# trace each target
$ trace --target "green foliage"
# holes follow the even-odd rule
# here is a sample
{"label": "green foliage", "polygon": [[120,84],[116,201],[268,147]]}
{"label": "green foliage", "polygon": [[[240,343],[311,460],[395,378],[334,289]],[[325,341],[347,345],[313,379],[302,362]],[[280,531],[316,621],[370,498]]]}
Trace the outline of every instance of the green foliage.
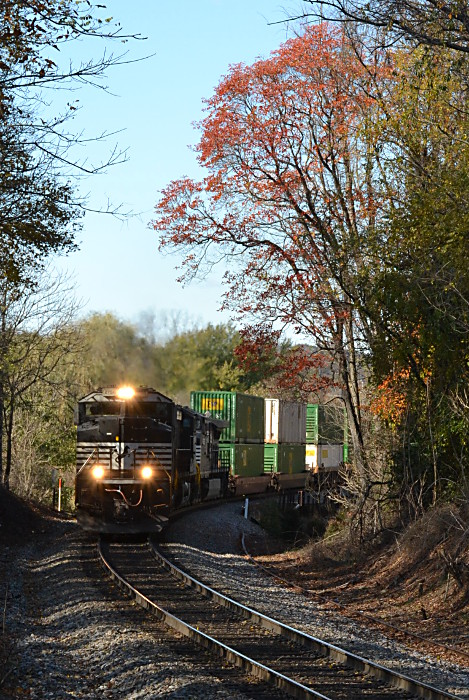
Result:
{"label": "green foliage", "polygon": [[3,117],[0,121],[0,159],[2,163],[0,174],[0,274],[10,281],[20,283],[28,282],[32,270],[42,267],[48,254],[74,249],[74,234],[78,225],[78,210],[70,204],[73,194],[70,184],[62,181],[47,159],[36,151],[34,130],[27,128],[19,128],[17,122],[18,110],[4,107]]}
{"label": "green foliage", "polygon": [[73,412],[68,404],[64,395],[49,386],[41,386],[30,392],[25,402],[16,413],[13,441],[12,467],[10,484],[12,489],[21,496],[44,502],[51,503],[52,493],[52,473],[55,469],[64,479],[64,484],[72,486],[75,469],[76,430],[73,424]]}
{"label": "green foliage", "polygon": [[368,313],[373,324],[370,361],[375,384],[390,383],[399,388],[402,413],[393,424],[395,449],[392,455],[394,480],[413,509],[419,511],[454,489],[459,483],[459,495],[463,496],[469,468],[469,423],[454,409],[468,378],[469,342],[469,278],[467,274],[469,211],[469,160],[467,102],[465,83],[469,61],[444,49],[427,49],[403,50],[396,55],[395,70],[400,79],[388,94],[388,119],[381,128],[384,141],[394,145],[387,167],[393,171],[396,185],[386,218],[376,229],[375,256],[380,261],[374,276],[369,278]]}
{"label": "green foliage", "polygon": [[245,372],[240,366],[234,352],[240,341],[239,333],[231,326],[221,324],[215,325],[209,324],[206,328],[178,334],[162,346],[155,352],[160,359],[167,390],[171,396],[176,396],[182,401],[188,401],[190,391],[195,389],[206,391],[216,390],[235,391],[248,391],[256,378],[255,372]]}
{"label": "green foliage", "polygon": [[83,393],[99,386],[126,383],[151,386],[182,403],[188,403],[191,390],[225,390],[247,391],[259,379],[259,370],[243,371],[234,352],[240,341],[239,333],[230,325],[219,324],[177,333],[163,341],[142,336],[138,328],[109,314],[94,314],[77,325],[84,338],[84,363],[75,376],[81,375],[81,389]]}
{"label": "green foliage", "polygon": [[139,385],[146,384],[152,385],[160,379],[157,366],[154,360],[154,349],[148,341],[139,335],[138,331],[132,324],[121,321],[110,313],[104,314],[94,314],[77,325],[83,336],[84,349],[82,371],[83,371],[82,388],[86,391],[102,386],[126,383]]}

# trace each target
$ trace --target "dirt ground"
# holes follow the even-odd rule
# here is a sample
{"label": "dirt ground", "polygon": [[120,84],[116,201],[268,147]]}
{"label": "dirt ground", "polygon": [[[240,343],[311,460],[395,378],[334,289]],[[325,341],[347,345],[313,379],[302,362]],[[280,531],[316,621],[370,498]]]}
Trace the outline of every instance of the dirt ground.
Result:
{"label": "dirt ground", "polygon": [[[381,628],[386,634],[420,650],[436,653],[440,657],[469,666],[469,518],[465,508],[457,509],[447,505],[428,513],[422,521],[414,523],[405,531],[387,533],[387,537],[374,545],[354,544],[344,536],[343,532],[289,551],[271,553],[258,549],[255,542],[247,543],[252,552],[257,552],[256,561],[289,585],[307,590],[311,598],[350,617]],[[442,646],[433,645],[435,641],[463,653],[456,653]]]}
{"label": "dirt ground", "polygon": [[10,577],[14,561],[20,556],[23,548],[33,541],[37,542],[54,532],[54,527],[58,521],[69,518],[60,515],[50,509],[33,506],[0,487],[0,643],[0,698],[2,685],[11,668],[16,650],[15,639],[9,632],[5,624],[5,613],[11,594],[12,583]]}

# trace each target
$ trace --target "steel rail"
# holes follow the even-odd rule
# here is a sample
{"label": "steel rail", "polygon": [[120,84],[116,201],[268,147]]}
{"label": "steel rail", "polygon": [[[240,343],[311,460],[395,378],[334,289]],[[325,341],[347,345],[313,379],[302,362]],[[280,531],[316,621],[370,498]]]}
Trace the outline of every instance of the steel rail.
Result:
{"label": "steel rail", "polygon": [[252,659],[240,653],[181,620],[152,601],[140,592],[115,570],[105,557],[99,540],[97,547],[99,557],[105,569],[124,591],[132,597],[138,605],[150,611],[167,625],[177,632],[194,641],[208,650],[214,652],[235,666],[242,669],[247,673],[269,683],[286,692],[293,697],[302,700],[332,700],[327,696],[323,695]]}
{"label": "steel rail", "polygon": [[[275,570],[259,563],[248,551],[245,544],[244,532],[242,538],[242,546],[245,554],[254,565],[258,568],[287,586],[301,591],[305,595],[318,599],[336,607],[344,611],[348,611],[348,606],[332,599],[320,593],[309,589],[299,584],[283,578],[276,573]],[[404,629],[387,621],[359,611],[354,611],[353,614],[361,618],[400,633],[410,638],[411,637],[430,645],[438,647],[455,654],[469,658],[469,653],[464,650],[457,649],[456,647],[443,643]]]}
{"label": "steel rail", "polygon": [[264,628],[283,636],[290,640],[311,648],[337,663],[341,663],[367,674],[388,684],[428,700],[458,700],[458,696],[419,681],[380,665],[287,625],[239,603],[204,584],[185,572],[170,561],[150,542],[151,550],[159,562],[177,578],[219,604],[258,624]]}

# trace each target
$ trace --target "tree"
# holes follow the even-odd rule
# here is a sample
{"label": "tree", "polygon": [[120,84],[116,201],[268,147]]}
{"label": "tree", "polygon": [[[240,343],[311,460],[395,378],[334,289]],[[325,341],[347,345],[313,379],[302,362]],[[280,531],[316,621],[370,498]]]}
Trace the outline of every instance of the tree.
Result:
{"label": "tree", "polygon": [[119,61],[121,57],[105,54],[97,59],[83,60],[77,65],[71,65],[68,61],[62,66],[58,66],[60,53],[72,42],[88,38],[107,39],[117,39],[121,42],[137,36],[125,35],[120,24],[101,10],[108,11],[105,5],[84,0],[3,0],[0,10],[0,48],[1,64],[0,91],[7,92],[13,89],[22,92],[26,88],[55,84],[73,79],[94,82],[103,74],[103,70]]}
{"label": "tree", "polygon": [[126,384],[151,386],[181,403],[188,404],[191,390],[222,390],[248,391],[275,371],[273,355],[261,362],[257,361],[246,370],[236,354],[242,340],[239,333],[231,324],[219,324],[174,331],[168,337],[166,325],[161,336],[156,327],[158,322],[153,318],[150,327],[145,323],[143,328],[117,318],[112,314],[94,314],[75,324],[83,343],[83,352],[75,364],[70,381],[76,380],[76,385],[71,392],[76,398],[100,386]]}
{"label": "tree", "polygon": [[377,264],[375,234],[390,184],[385,182],[373,129],[366,126],[372,124],[377,104],[371,93],[379,73],[382,79],[389,79],[389,67],[360,56],[341,31],[323,25],[308,27],[303,35],[288,41],[268,59],[231,68],[207,104],[208,117],[199,125],[203,133],[198,148],[200,163],[209,173],[201,183],[186,179],[170,183],[157,206],[154,228],[162,234],[162,250],[186,249],[187,278],[204,272],[204,263],[211,264],[222,256],[231,264],[226,276],[230,287],[225,299],[226,306],[237,310],[243,318],[260,319],[266,336],[276,325],[289,326],[309,337],[323,359],[326,353],[339,368],[339,384],[346,401],[358,468],[366,481],[366,455],[362,413],[365,400],[361,383],[361,359],[369,350],[374,328],[365,313],[368,282]]}
{"label": "tree", "polygon": [[[393,421],[400,432],[401,453],[396,460],[400,467],[395,472],[401,483],[419,482],[418,489],[425,483],[425,498],[419,498],[420,503],[435,501],[446,489],[467,488],[467,424],[455,413],[456,399],[467,380],[469,324],[468,310],[469,294],[465,261],[469,252],[467,235],[468,215],[467,201],[469,153],[466,142],[467,126],[467,96],[458,71],[454,71],[452,52],[441,49],[430,54],[423,49],[402,53],[395,65],[402,80],[397,80],[387,105],[386,141],[399,147],[399,159],[395,166],[401,174],[401,186],[397,203],[388,215],[386,246],[382,248],[383,266],[375,278],[374,303],[368,307],[378,329],[373,348],[373,366],[377,383],[387,388],[388,398],[398,386],[402,411],[398,422]],[[408,478],[412,458],[412,477]],[[462,68],[466,58],[458,63]]]}
{"label": "tree", "polygon": [[343,2],[332,0],[326,3],[306,2],[312,11],[302,17],[325,18],[341,24],[358,53],[375,53],[387,45],[396,79],[376,88],[384,118],[378,123],[383,159],[394,173],[394,185],[387,216],[381,221],[385,234],[378,237],[381,261],[365,311],[376,331],[370,354],[374,380],[387,397],[377,399],[386,415],[397,394],[402,410],[398,421],[390,421],[394,435],[394,478],[408,501],[417,504],[416,512],[448,493],[467,497],[468,435],[464,413],[468,355],[467,311],[469,299],[464,261],[467,257],[467,98],[469,19],[466,2]]}
{"label": "tree", "polygon": [[433,0],[330,0],[321,3],[316,0],[303,0],[306,6],[314,6],[301,14],[302,18],[324,19],[338,22],[369,25],[383,31],[380,38],[386,37],[389,44],[403,40],[438,47],[442,46],[464,53],[469,53],[469,14],[466,0],[448,0],[444,2]]}
{"label": "tree", "polygon": [[25,402],[33,387],[38,384],[58,386],[63,382],[63,376],[57,375],[57,368],[73,361],[74,356],[82,350],[82,342],[71,323],[79,305],[70,296],[70,290],[64,278],[45,275],[39,279],[36,274],[34,287],[13,285],[5,281],[1,284],[0,321],[0,480],[8,489],[12,459],[12,441],[15,413],[19,405]]}
{"label": "tree", "polygon": [[[73,384],[69,387],[61,372],[68,369],[66,364],[58,367],[54,374],[61,379],[55,382],[37,383],[26,392],[16,410],[12,436],[11,472],[9,482],[10,489],[24,498],[50,504],[53,487],[52,478],[53,471],[63,477],[63,485],[72,485],[76,469],[76,429],[73,423],[73,405],[70,401]],[[62,496],[62,505],[64,501],[64,490]]]}
{"label": "tree", "polygon": [[74,233],[77,225],[78,211],[72,206],[73,192],[70,183],[63,182],[51,166],[50,159],[40,155],[30,141],[34,139],[34,133],[18,125],[18,109],[4,108],[3,118],[0,122],[0,157],[2,165],[0,180],[0,275],[13,284],[17,283],[22,287],[32,281],[31,272],[44,264],[44,260],[49,254],[74,249]]}
{"label": "tree", "polygon": [[183,404],[188,402],[191,390],[213,391],[233,391],[248,392],[258,383],[267,376],[273,362],[259,361],[248,367],[240,362],[238,351],[241,341],[240,333],[230,324],[209,325],[203,328],[176,334],[157,350],[156,356],[160,358],[160,364],[167,393]]}
{"label": "tree", "polygon": [[84,393],[95,389],[100,386],[113,385],[118,385],[123,383],[159,385],[158,369],[155,365],[154,356],[154,349],[152,343],[141,335],[136,327],[132,324],[119,319],[111,313],[94,313],[77,323],[77,330],[83,338],[84,348],[84,355],[80,360],[77,370],[82,379],[80,390]]}
{"label": "tree", "polygon": [[[101,172],[107,167],[121,161],[126,156],[116,147],[105,162],[92,164],[76,157],[76,147],[107,136],[74,133],[67,125],[77,111],[79,102],[67,103],[52,112],[45,89],[59,86],[65,91],[75,89],[86,83],[106,90],[103,79],[108,69],[122,62],[125,56],[104,53],[100,58],[85,60],[75,65],[67,55],[68,44],[86,39],[124,41],[128,39],[111,17],[100,17],[105,6],[91,3],[87,0],[5,0],[0,9],[0,115],[1,119],[0,154],[2,165],[0,180],[0,251],[3,263],[1,273],[12,281],[27,282],[27,276],[21,273],[22,268],[40,267],[49,252],[73,250],[78,216],[86,210],[86,200],[71,184],[74,178]],[[117,213],[118,209],[109,205],[105,211]]]}

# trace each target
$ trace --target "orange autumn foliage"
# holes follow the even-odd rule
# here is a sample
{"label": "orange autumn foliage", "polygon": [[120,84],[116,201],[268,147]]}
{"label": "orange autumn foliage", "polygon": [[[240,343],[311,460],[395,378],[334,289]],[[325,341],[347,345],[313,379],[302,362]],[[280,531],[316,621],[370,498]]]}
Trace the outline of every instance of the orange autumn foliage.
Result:
{"label": "orange autumn foliage", "polygon": [[362,291],[354,288],[354,276],[375,261],[366,254],[368,232],[379,215],[382,203],[379,184],[383,178],[370,157],[375,144],[373,131],[365,128],[376,106],[372,93],[377,75],[388,76],[390,65],[368,64],[366,56],[358,55],[340,29],[323,24],[306,28],[303,34],[286,42],[270,56],[251,65],[233,65],[206,102],[206,117],[199,125],[201,140],[196,148],[200,164],[208,174],[199,182],[185,177],[169,184],[157,205],[153,226],[159,234],[161,251],[186,251],[184,280],[199,275],[221,260],[227,262],[225,277],[228,288],[222,305],[237,312],[245,325],[260,320],[268,327],[290,327],[323,351],[341,355],[344,363],[349,361],[354,326],[361,323],[356,304]]}
{"label": "orange autumn foliage", "polygon": [[404,415],[407,408],[407,391],[410,374],[410,369],[402,369],[398,374],[387,377],[377,388],[377,395],[371,403],[370,407],[372,412],[383,420],[396,425],[400,423]]}

